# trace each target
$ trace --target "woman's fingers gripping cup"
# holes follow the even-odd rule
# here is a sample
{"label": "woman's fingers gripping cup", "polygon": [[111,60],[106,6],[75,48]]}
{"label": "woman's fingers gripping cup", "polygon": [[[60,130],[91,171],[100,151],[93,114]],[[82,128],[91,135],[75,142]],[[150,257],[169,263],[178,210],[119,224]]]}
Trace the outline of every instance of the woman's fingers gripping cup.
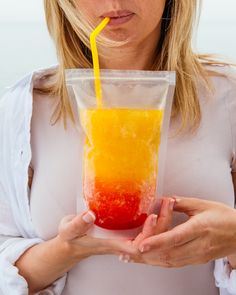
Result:
{"label": "woman's fingers gripping cup", "polygon": [[[149,237],[168,231],[171,227],[173,218],[173,210],[175,202],[175,198],[170,198],[167,197],[160,199],[160,208],[158,214],[159,215],[153,214],[149,215],[144,224],[142,231],[133,241],[133,245],[138,248],[140,252],[144,251],[143,247],[139,245],[141,245],[143,241]],[[134,255],[132,258],[126,253],[122,253],[124,254],[120,255],[119,259],[124,262],[129,262],[136,261],[137,259],[137,254],[135,259]],[[144,250],[148,251],[148,248]]]}

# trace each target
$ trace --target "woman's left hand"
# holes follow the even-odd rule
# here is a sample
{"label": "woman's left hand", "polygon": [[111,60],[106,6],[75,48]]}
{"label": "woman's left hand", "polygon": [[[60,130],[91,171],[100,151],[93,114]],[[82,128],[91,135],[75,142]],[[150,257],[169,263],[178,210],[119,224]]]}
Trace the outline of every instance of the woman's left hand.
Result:
{"label": "woman's left hand", "polygon": [[[135,262],[166,267],[180,267],[197,264],[203,264],[215,259],[227,256],[236,253],[236,211],[233,209],[221,203],[192,198],[175,197],[175,203],[174,210],[188,215],[189,219],[185,222],[168,231],[158,229],[158,221],[155,229],[151,229],[151,226],[146,225],[145,232],[157,232],[158,234],[152,235],[150,234],[142,239],[142,233],[132,242],[137,245],[141,253],[130,258]],[[162,223],[166,223],[164,220]]]}

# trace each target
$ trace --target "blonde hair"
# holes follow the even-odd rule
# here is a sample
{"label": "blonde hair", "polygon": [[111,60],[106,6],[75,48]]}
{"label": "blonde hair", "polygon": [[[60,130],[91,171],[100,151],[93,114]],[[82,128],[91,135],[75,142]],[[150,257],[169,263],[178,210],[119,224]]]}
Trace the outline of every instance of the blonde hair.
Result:
{"label": "blonde hair", "polygon": [[[151,70],[157,70],[176,71],[177,79],[176,89],[174,97],[173,110],[173,115],[180,115],[182,119],[182,127],[194,128],[198,128],[201,118],[201,114],[197,89],[197,84],[201,80],[209,86],[208,74],[202,62],[208,58],[195,54],[192,49],[192,40],[193,28],[196,22],[198,13],[198,9],[200,9],[201,1],[191,0],[166,0],[166,5],[162,20],[161,37],[155,60]],[[65,80],[65,69],[72,68],[92,68],[91,55],[89,48],[88,36],[91,31],[91,25],[84,22],[79,12],[71,1],[67,0],[44,0],[46,19],[49,32],[56,46],[59,67],[56,72],[56,83],[51,87],[42,91],[56,95],[60,98],[53,115],[55,122],[61,118],[66,122],[67,116],[74,121],[73,112],[69,100]]]}

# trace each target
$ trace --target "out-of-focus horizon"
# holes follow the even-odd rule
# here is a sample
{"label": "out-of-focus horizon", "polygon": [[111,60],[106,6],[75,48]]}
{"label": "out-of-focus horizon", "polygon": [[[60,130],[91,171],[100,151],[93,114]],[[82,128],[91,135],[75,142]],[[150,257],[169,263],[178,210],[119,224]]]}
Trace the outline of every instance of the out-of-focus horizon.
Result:
{"label": "out-of-focus horizon", "polygon": [[[48,35],[44,17],[43,4],[42,0],[33,1],[31,0],[7,0],[0,0],[0,34],[1,38],[0,57],[0,96],[4,91],[4,87],[12,84],[23,75],[35,69],[47,67],[53,64],[57,63],[54,47]],[[203,4],[200,22],[196,40],[194,46],[197,52],[206,53],[213,53],[225,56],[236,62],[236,13],[236,0],[202,0]]]}

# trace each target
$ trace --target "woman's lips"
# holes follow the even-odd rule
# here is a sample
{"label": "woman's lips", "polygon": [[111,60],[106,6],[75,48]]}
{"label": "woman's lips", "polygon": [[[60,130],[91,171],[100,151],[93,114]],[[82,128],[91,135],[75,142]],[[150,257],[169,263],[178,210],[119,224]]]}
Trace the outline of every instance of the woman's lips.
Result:
{"label": "woman's lips", "polygon": [[132,19],[134,15],[135,14],[129,11],[115,11],[117,12],[112,12],[104,14],[102,17],[109,17],[110,19],[108,25],[112,26],[119,25],[126,23]]}

